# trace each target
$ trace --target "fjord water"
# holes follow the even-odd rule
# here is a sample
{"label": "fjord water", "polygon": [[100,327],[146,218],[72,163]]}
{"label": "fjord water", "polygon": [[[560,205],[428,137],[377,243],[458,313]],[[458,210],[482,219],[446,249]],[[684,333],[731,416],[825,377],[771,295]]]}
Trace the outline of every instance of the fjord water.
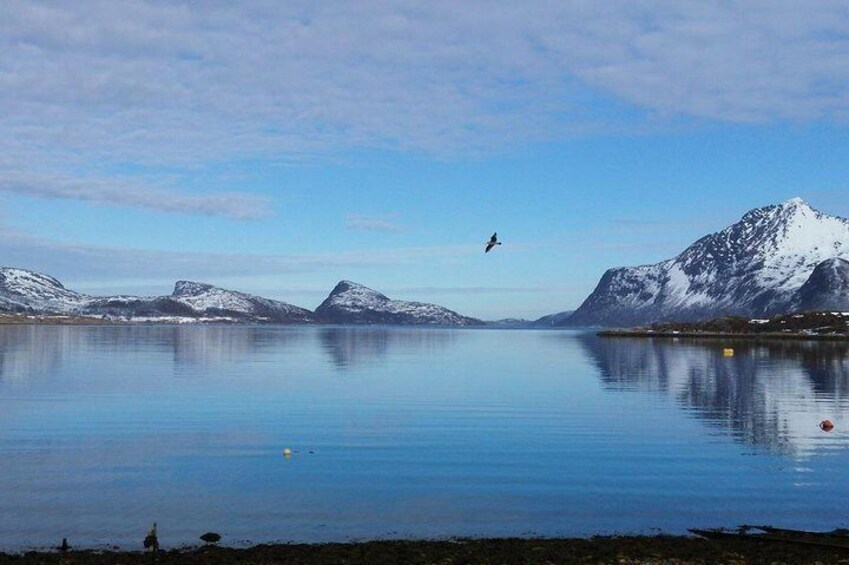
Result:
{"label": "fjord water", "polygon": [[[0,550],[56,545],[65,536],[75,546],[137,548],[154,520],[164,547],[194,543],[203,531],[220,531],[226,543],[464,536],[590,535],[597,533],[685,533],[687,528],[763,524],[806,529],[828,529],[849,526],[849,343],[776,341],[768,343],[600,338],[588,332],[271,326],[1,326],[0,331]],[[828,417],[837,427],[826,434],[816,424]]]}

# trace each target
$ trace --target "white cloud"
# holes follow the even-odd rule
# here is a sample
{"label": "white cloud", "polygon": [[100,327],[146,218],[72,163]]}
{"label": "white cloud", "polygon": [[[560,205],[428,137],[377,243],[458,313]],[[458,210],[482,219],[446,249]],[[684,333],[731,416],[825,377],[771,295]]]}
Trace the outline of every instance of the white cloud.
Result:
{"label": "white cloud", "polygon": [[176,279],[183,278],[241,277],[312,272],[329,272],[335,275],[342,270],[415,263],[425,257],[453,257],[476,254],[480,249],[475,245],[401,248],[370,251],[358,251],[304,255],[260,254],[233,254],[134,249],[61,242],[40,237],[0,224],[0,266],[13,266],[47,273],[60,278],[74,278],[78,280],[148,280],[160,277]]}
{"label": "white cloud", "polygon": [[[388,148],[440,156],[499,151],[507,147],[582,134],[670,124],[685,120],[730,122],[821,121],[846,123],[849,118],[849,8],[844,0],[739,0],[712,4],[693,0],[476,2],[312,1],[192,2],[176,4],[142,0],[43,1],[5,0],[0,6],[0,180],[18,194],[76,198],[121,205],[253,218],[263,206],[253,195],[213,194],[207,200],[187,193],[177,184],[164,189],[152,179],[162,167],[190,167],[227,159],[300,158],[337,153],[349,148]],[[111,175],[127,163],[152,172],[136,180],[148,189],[125,192]],[[56,176],[47,183],[20,182],[20,175],[35,171]]]}
{"label": "white cloud", "polygon": [[159,162],[183,163],[235,154],[307,154],[343,147],[398,147],[441,154],[459,150],[487,150],[510,143],[561,136],[602,119],[586,86],[659,115],[737,121],[784,119],[845,119],[849,113],[849,12],[842,0],[709,3],[673,0],[633,2],[427,2],[209,2],[174,5],[134,0],[48,3],[8,0],[0,8],[0,104],[4,107],[2,152],[23,153],[45,149],[72,161],[81,154]]}
{"label": "white cloud", "polygon": [[[788,0],[709,3],[687,0],[679,2],[643,2],[622,6],[618,19],[627,26],[613,26],[607,31],[595,30],[600,48],[596,55],[585,53],[575,70],[581,79],[628,102],[667,117],[681,116],[732,122],[762,122],[778,120],[845,120],[849,115],[849,10],[845,2],[827,0],[801,3]],[[565,49],[587,47],[586,36],[572,33],[553,41],[553,45]]]}
{"label": "white cloud", "polygon": [[8,174],[0,177],[0,192],[50,199],[72,199],[111,205],[135,207],[160,211],[222,216],[240,220],[259,219],[270,215],[268,198],[259,196],[235,193],[213,193],[198,195],[188,195],[147,186],[131,179],[70,179],[40,175]]}

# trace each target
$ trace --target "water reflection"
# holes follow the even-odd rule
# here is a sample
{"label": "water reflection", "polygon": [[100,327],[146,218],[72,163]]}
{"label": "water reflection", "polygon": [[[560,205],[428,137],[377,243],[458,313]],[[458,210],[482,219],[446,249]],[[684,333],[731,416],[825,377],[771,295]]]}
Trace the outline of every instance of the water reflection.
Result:
{"label": "water reflection", "polygon": [[[652,392],[669,395],[680,405],[713,425],[743,442],[799,457],[810,455],[814,449],[833,447],[840,442],[840,434],[825,437],[815,425],[823,418],[839,418],[849,410],[849,344],[838,342],[823,342],[716,340],[602,338],[585,334],[580,340],[598,368],[601,381],[607,389]],[[734,348],[733,358],[723,356],[723,348]]]}
{"label": "water reflection", "polygon": [[75,356],[90,353],[104,354],[163,353],[171,355],[176,366],[200,366],[239,361],[262,353],[290,349],[309,337],[305,332],[284,327],[262,326],[118,326],[101,327],[18,325],[0,326],[0,380],[24,380],[34,375],[51,373]]}
{"label": "water reflection", "polygon": [[10,326],[0,326],[0,379],[22,380],[34,375],[52,373],[75,356],[121,354],[170,354],[176,367],[212,366],[251,359],[269,353],[278,353],[302,346],[309,348],[317,337],[322,350],[333,365],[342,369],[384,360],[391,356],[427,355],[446,348],[456,340],[456,332],[444,329],[357,327],[293,328],[282,326],[200,326],[113,326],[105,327],[39,326]]}
{"label": "water reflection", "polygon": [[302,332],[280,327],[196,326],[198,327],[176,327],[171,340],[176,365],[209,365],[237,361],[268,352],[291,349],[304,341],[307,336]]}
{"label": "water reflection", "polygon": [[319,334],[322,347],[336,367],[343,369],[379,360],[386,357],[391,351],[393,355],[425,355],[447,347],[456,340],[456,331],[444,329],[357,327],[333,327],[321,329]]}
{"label": "water reflection", "polygon": [[64,326],[53,326],[49,327],[25,325],[0,326],[0,381],[24,380],[32,375],[49,373],[62,365],[69,351],[78,350],[86,339],[85,333]]}

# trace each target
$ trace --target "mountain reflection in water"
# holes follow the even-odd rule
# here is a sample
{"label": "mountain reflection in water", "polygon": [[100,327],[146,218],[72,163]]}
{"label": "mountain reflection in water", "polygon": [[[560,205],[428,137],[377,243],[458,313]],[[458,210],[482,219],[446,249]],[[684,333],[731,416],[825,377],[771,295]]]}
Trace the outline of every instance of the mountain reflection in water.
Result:
{"label": "mountain reflection in water", "polygon": [[254,326],[202,325],[179,326],[171,325],[120,325],[105,327],[97,326],[0,325],[0,379],[16,380],[48,372],[58,367],[71,357],[88,352],[96,352],[101,355],[113,352],[142,355],[154,353],[172,354],[175,367],[211,365],[244,360],[262,354],[281,351],[303,342],[310,336],[302,331],[281,326]]}
{"label": "mountain reflection in water", "polygon": [[[841,420],[849,405],[849,342],[775,340],[771,341],[646,338],[605,338],[587,334],[579,338],[598,368],[600,381],[610,390],[652,392],[670,396],[678,405],[743,442],[800,458],[810,456],[815,449],[836,447],[843,432],[831,436],[833,442],[826,439],[816,425],[824,418]],[[722,353],[724,348],[734,348],[734,355],[728,358]]]}
{"label": "mountain reflection in water", "polygon": [[333,327],[321,329],[319,334],[323,349],[329,356],[336,367],[343,369],[377,360],[386,357],[391,350],[393,354],[426,354],[449,346],[456,338],[456,331],[443,329],[392,328],[380,327]]}
{"label": "mountain reflection in water", "polygon": [[14,380],[48,372],[60,366],[70,357],[90,351],[106,354],[113,352],[145,354],[166,353],[172,355],[175,367],[193,367],[243,361],[285,351],[294,347],[312,347],[312,342],[317,339],[321,349],[336,368],[345,369],[381,360],[391,355],[418,355],[443,349],[456,341],[456,332],[448,329],[367,327],[311,327],[211,325],[169,326],[165,325],[93,327],[81,326],[30,326],[0,326],[0,379]]}

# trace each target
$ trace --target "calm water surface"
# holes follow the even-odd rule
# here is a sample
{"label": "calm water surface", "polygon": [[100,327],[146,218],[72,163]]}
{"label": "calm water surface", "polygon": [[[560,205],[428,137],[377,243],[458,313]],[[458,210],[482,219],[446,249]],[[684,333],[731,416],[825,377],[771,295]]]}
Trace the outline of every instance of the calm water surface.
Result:
{"label": "calm water surface", "polygon": [[[228,543],[419,537],[685,532],[686,528],[768,523],[793,528],[829,529],[849,524],[849,344],[781,342],[763,344],[605,339],[581,332],[307,327],[22,327],[0,326],[0,549],[55,545],[65,536],[74,545],[138,548],[150,524],[156,520],[164,547],[193,543],[205,530],[219,531]],[[836,430],[826,434],[816,426],[825,417],[835,422]],[[736,348],[735,357],[722,357],[723,346]]]}

